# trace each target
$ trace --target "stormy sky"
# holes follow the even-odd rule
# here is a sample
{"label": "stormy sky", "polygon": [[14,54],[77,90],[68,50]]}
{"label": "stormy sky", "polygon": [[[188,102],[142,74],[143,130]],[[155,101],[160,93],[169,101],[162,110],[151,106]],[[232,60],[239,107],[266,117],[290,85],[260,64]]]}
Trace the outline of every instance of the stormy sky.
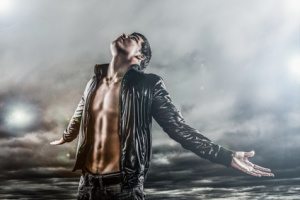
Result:
{"label": "stormy sky", "polygon": [[[230,197],[236,199],[276,194],[278,198],[285,196],[291,198],[300,191],[300,161],[299,157],[300,145],[300,2],[296,0],[237,1],[193,0],[186,1],[172,0],[156,0],[148,1],[128,0],[124,1],[102,0],[0,0],[0,67],[1,71],[0,88],[0,182],[0,199],[15,199],[23,197],[30,199],[63,199],[74,198],[80,174],[71,172],[77,140],[61,146],[49,146],[51,141],[60,138],[81,96],[86,83],[93,74],[93,68],[96,63],[108,63],[111,58],[109,47],[111,41],[123,33],[140,32],[148,38],[153,52],[153,57],[145,72],[162,76],[175,104],[182,113],[187,123],[201,132],[216,143],[235,151],[246,151],[255,150],[256,154],[250,161],[273,170],[276,178],[255,178],[200,158],[169,138],[155,122],[152,130],[153,144],[153,154],[151,166],[145,186],[150,199],[192,199]],[[276,181],[279,186],[276,189],[272,183]]]}

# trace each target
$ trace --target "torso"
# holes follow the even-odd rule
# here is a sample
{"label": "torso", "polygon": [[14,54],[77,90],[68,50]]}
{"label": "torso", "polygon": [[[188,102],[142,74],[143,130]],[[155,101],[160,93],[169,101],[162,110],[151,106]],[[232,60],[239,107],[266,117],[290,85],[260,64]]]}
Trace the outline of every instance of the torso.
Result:
{"label": "torso", "polygon": [[120,142],[118,126],[119,122],[119,95],[121,82],[120,80],[116,82],[109,85],[102,79],[97,88],[95,92],[94,97],[91,102],[90,110],[91,114],[91,121],[89,122],[90,128],[91,145],[90,151],[88,152],[86,161],[85,166],[88,170],[94,173],[101,174],[119,171],[120,169],[119,163],[120,159]]}

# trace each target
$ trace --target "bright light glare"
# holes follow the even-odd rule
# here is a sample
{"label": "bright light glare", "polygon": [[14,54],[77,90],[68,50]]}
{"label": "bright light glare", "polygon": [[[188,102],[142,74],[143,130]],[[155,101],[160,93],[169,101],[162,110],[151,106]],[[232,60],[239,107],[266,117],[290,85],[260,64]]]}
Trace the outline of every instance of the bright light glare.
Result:
{"label": "bright light glare", "polygon": [[16,107],[12,109],[11,109],[9,113],[8,114],[6,121],[8,125],[17,128],[24,128],[30,126],[33,122],[34,118],[35,117],[31,114],[30,109],[26,109],[25,107]]}
{"label": "bright light glare", "polygon": [[288,61],[288,67],[289,73],[291,77],[292,78],[298,81],[299,83],[300,81],[300,53],[298,54],[296,54],[290,57]]}
{"label": "bright light glare", "polygon": [[13,1],[11,0],[0,0],[0,14],[3,13],[8,12],[12,9],[13,5]]}

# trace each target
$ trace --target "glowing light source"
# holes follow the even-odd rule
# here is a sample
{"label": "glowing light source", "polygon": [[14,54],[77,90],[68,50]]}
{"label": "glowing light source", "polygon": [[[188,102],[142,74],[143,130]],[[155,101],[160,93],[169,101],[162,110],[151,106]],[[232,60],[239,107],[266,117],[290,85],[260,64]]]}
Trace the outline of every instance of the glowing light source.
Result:
{"label": "glowing light source", "polygon": [[13,6],[13,1],[11,0],[0,0],[0,14],[3,13],[11,11],[11,10]]}
{"label": "glowing light source", "polygon": [[29,126],[33,123],[34,119],[34,114],[33,116],[32,111],[24,106],[17,106],[10,109],[6,119],[6,122],[9,126],[17,128],[25,128]]}
{"label": "glowing light source", "polygon": [[300,82],[300,53],[296,54],[290,57],[288,61],[288,68],[290,77],[294,79],[299,82]]}

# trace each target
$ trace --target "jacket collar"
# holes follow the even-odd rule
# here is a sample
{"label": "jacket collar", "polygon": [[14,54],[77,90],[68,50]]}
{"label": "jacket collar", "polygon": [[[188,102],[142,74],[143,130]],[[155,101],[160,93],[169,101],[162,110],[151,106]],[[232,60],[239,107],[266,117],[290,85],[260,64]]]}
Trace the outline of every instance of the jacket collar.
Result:
{"label": "jacket collar", "polygon": [[[96,76],[100,76],[99,77],[103,75],[106,75],[107,73],[108,68],[109,64],[110,63],[106,63],[102,64],[96,64],[94,68],[94,74],[95,72]],[[140,65],[136,64],[132,64],[128,70],[133,69],[137,70],[142,72],[142,70],[140,70]]]}

